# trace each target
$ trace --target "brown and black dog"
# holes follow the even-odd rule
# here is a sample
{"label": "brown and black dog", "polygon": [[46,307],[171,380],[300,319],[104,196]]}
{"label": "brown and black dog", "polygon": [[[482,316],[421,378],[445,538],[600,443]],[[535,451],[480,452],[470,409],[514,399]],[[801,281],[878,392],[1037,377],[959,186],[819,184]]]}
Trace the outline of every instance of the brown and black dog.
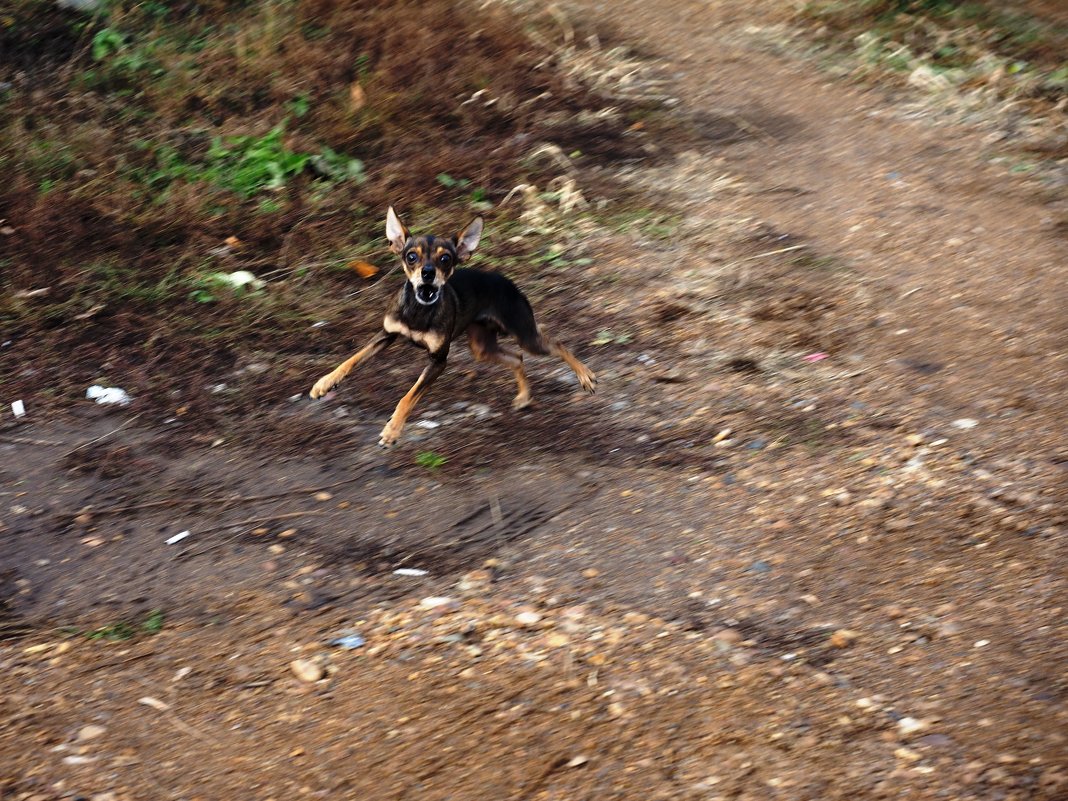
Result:
{"label": "brown and black dog", "polygon": [[537,327],[530,302],[512,281],[499,274],[473,269],[455,269],[474,252],[482,235],[483,219],[476,216],[457,236],[446,238],[429,235],[412,237],[391,206],[386,217],[386,232],[391,250],[399,255],[407,280],[384,317],[383,330],[373,341],[316,382],[310,392],[311,398],[321,398],[362,362],[388,347],[399,335],[427,349],[430,362],[408,393],[402,398],[381,434],[379,444],[387,448],[396,442],[413,407],[444,370],[452,341],[466,332],[471,351],[477,361],[494,361],[512,369],[519,389],[512,406],[519,410],[531,404],[530,385],[523,368],[523,355],[497,342],[500,333],[514,336],[522,350],[535,355],[555,354],[568,364],[585,390],[594,392],[596,376],[559,342],[545,336]]}

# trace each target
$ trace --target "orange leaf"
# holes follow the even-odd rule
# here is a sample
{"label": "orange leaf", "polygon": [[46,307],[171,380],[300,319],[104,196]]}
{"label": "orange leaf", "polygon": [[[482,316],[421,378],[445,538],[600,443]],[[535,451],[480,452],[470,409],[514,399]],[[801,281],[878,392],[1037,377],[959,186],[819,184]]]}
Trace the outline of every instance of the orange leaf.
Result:
{"label": "orange leaf", "polygon": [[233,249],[239,248],[242,244],[241,240],[234,236],[229,236],[223,241],[227,246]]}
{"label": "orange leaf", "polygon": [[368,279],[376,275],[380,271],[378,267],[365,261],[359,260],[349,262],[348,266],[352,269],[362,278]]}
{"label": "orange leaf", "polygon": [[356,112],[363,108],[367,103],[366,94],[363,88],[359,82],[355,82],[351,84],[349,93],[350,99],[350,111]]}

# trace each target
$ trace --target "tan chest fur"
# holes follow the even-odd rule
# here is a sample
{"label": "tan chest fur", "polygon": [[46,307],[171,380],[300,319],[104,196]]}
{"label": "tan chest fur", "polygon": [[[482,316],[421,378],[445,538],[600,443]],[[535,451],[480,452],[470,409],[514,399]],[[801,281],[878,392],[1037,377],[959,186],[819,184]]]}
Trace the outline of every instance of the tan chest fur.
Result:
{"label": "tan chest fur", "polygon": [[437,332],[429,331],[416,331],[411,329],[400,320],[392,315],[386,315],[383,321],[383,327],[385,331],[401,335],[412,341],[422,345],[432,353],[439,351],[444,346],[446,338]]}

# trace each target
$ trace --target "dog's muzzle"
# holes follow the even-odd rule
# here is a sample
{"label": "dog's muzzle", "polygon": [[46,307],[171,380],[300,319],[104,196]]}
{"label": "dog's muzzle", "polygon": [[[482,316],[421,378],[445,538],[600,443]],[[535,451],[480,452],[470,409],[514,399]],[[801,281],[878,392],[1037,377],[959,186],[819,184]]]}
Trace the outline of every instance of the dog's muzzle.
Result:
{"label": "dog's muzzle", "polygon": [[437,302],[440,297],[441,291],[439,287],[433,284],[422,284],[416,287],[415,293],[416,301],[423,305],[432,305]]}

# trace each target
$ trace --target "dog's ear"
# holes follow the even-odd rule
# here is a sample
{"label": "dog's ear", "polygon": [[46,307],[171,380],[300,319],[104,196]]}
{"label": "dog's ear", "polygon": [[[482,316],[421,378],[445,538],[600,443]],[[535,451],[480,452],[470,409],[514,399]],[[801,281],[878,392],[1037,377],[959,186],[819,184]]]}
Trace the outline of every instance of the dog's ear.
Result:
{"label": "dog's ear", "polygon": [[457,249],[457,257],[461,262],[466,261],[478,246],[482,234],[483,226],[483,218],[477,215],[454,239]]}
{"label": "dog's ear", "polygon": [[390,206],[387,213],[386,222],[386,234],[389,241],[391,251],[398,254],[402,252],[405,243],[409,237],[409,231],[400,220],[392,206]]}

